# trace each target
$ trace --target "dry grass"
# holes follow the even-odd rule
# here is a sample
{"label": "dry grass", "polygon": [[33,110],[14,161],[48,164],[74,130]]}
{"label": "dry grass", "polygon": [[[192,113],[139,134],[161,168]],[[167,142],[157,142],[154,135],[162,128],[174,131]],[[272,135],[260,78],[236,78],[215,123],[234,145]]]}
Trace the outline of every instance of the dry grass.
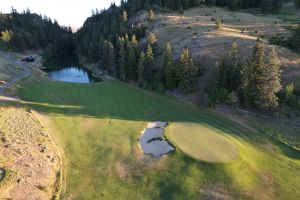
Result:
{"label": "dry grass", "polygon": [[14,175],[10,177],[10,180],[0,187],[0,199],[12,198],[15,199],[23,199],[26,193],[26,198],[33,199],[48,199],[55,193],[54,189],[54,185],[56,181],[56,173],[59,169],[59,159],[56,154],[56,151],[54,150],[47,134],[40,124],[31,113],[27,112],[25,108],[21,107],[15,107],[5,106],[5,108],[0,104],[0,117],[0,136],[1,140],[0,143],[1,147],[0,152],[0,165]]}
{"label": "dry grass", "polygon": [[[199,87],[200,91],[204,89],[211,76],[212,71],[218,58],[228,51],[233,41],[237,41],[242,54],[245,58],[251,54],[253,45],[258,37],[263,37],[267,47],[271,47],[266,40],[272,37],[274,33],[288,35],[290,34],[288,27],[295,22],[282,19],[282,15],[288,9],[286,4],[281,15],[256,15],[248,13],[238,12],[230,12],[222,8],[214,7],[200,7],[187,10],[182,16],[175,13],[169,13],[158,15],[155,23],[150,24],[150,28],[157,36],[160,42],[162,49],[165,42],[170,42],[173,47],[175,55],[178,57],[182,48],[188,47],[192,53],[194,57],[202,62],[202,67],[206,70]],[[300,55],[293,52],[285,48],[275,46],[283,68],[283,84],[294,82],[297,88],[300,88],[300,71],[299,67]],[[212,19],[218,17],[224,20],[224,24],[222,30],[216,30],[215,23]],[[288,17],[295,19],[299,15],[295,14]],[[292,8],[296,14],[299,11]]]}

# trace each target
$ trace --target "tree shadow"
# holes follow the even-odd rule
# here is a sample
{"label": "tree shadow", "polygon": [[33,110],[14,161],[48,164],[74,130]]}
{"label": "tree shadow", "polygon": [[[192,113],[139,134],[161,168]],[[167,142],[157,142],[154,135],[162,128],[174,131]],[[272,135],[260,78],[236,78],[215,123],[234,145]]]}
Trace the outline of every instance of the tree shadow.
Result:
{"label": "tree shadow", "polygon": [[208,110],[200,109],[196,106],[184,103],[171,98],[145,91],[117,81],[105,81],[101,83],[87,84],[82,84],[66,83],[51,81],[39,81],[38,83],[34,82],[26,84],[19,88],[18,93],[22,98],[25,105],[41,112],[53,115],[62,115],[71,117],[80,116],[91,118],[106,119],[113,119],[135,121],[156,121],[158,120],[170,122],[192,122],[201,124],[218,132],[235,137],[237,139],[251,144],[255,146],[261,141],[271,143],[275,145],[287,156],[294,159],[300,159],[300,152],[265,134],[255,133],[247,128],[240,125],[224,117],[212,113]]}

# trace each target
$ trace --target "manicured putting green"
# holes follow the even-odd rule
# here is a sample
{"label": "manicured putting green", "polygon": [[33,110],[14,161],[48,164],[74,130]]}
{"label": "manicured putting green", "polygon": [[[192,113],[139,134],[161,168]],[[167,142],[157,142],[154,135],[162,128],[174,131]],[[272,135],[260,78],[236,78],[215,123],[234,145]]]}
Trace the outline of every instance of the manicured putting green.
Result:
{"label": "manicured putting green", "polygon": [[234,142],[225,136],[203,125],[195,123],[172,123],[169,128],[169,139],[178,147],[184,152],[192,157],[203,161],[215,163],[229,162],[238,158],[240,152]]}

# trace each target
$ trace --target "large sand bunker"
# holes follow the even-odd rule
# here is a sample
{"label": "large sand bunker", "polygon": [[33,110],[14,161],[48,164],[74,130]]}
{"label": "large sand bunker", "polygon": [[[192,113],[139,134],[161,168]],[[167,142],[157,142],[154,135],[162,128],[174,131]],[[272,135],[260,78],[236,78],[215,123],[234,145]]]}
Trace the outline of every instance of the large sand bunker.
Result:
{"label": "large sand bunker", "polygon": [[164,135],[164,129],[162,128],[166,127],[167,123],[165,122],[151,122],[150,124],[149,122],[147,128],[143,131],[139,141],[140,146],[145,154],[148,154],[157,157],[161,156],[175,150],[165,139],[163,135]]}

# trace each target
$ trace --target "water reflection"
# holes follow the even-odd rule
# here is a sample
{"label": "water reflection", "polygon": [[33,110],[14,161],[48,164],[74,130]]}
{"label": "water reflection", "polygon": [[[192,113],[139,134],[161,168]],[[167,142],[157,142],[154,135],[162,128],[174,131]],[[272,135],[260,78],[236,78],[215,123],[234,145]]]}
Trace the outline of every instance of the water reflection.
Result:
{"label": "water reflection", "polygon": [[43,65],[44,69],[49,75],[52,79],[59,81],[69,82],[80,83],[86,83],[97,82],[97,79],[93,78],[92,73],[86,70],[85,68],[81,67],[76,57],[64,57],[62,58],[58,58],[47,60]]}

